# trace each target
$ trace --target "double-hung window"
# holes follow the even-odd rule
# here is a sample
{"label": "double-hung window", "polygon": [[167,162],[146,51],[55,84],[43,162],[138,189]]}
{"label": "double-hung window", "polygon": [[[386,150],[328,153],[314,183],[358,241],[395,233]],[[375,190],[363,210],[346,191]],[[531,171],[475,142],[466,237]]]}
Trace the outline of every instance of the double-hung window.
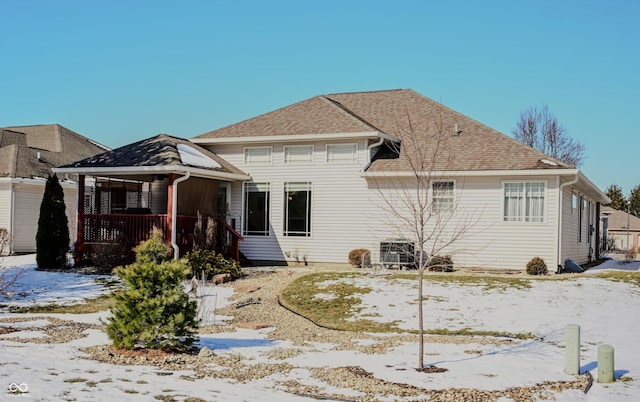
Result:
{"label": "double-hung window", "polygon": [[545,182],[510,182],[504,184],[504,216],[503,220],[506,222],[544,222],[545,218]]}
{"label": "double-hung window", "polygon": [[299,146],[284,146],[284,164],[311,164],[313,160],[313,145],[301,145]]}
{"label": "double-hung window", "polygon": [[270,188],[269,183],[244,183],[243,235],[265,236],[269,236],[269,220]]}
{"label": "double-hung window", "polygon": [[284,184],[284,225],[283,232],[284,236],[296,236],[307,237],[311,236],[311,197],[312,191],[310,182],[290,182]]}
{"label": "double-hung window", "polygon": [[447,212],[452,212],[454,204],[454,181],[439,181],[432,183],[432,210],[434,213]]}

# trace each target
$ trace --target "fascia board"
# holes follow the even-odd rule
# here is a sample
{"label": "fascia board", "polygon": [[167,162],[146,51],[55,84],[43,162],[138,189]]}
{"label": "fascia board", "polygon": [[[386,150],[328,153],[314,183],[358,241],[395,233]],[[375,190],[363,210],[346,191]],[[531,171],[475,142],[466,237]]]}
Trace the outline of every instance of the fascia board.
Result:
{"label": "fascia board", "polygon": [[321,134],[307,134],[287,135],[265,136],[239,137],[203,138],[193,138],[189,140],[195,143],[204,145],[225,144],[256,143],[282,142],[305,141],[317,141],[341,139],[368,138],[376,138],[380,137],[397,142],[400,140],[396,137],[379,131],[371,131],[369,132],[341,133]]}
{"label": "fascia board", "polygon": [[99,167],[89,168],[85,167],[59,168],[53,168],[52,170],[57,173],[81,174],[86,175],[131,175],[148,174],[185,173],[188,171],[194,176],[227,180],[250,180],[250,175],[215,171],[190,167],[162,166],[141,166],[139,167]]}
{"label": "fascia board", "polygon": [[[418,172],[418,176],[449,177],[478,177],[489,176],[493,177],[498,176],[542,176],[565,175],[575,175],[580,172],[576,169],[543,169],[539,170],[484,170],[462,171],[432,171]],[[396,172],[390,171],[373,172],[367,171],[359,173],[362,177],[369,178],[413,177],[417,176],[415,172],[407,171],[400,171]]]}

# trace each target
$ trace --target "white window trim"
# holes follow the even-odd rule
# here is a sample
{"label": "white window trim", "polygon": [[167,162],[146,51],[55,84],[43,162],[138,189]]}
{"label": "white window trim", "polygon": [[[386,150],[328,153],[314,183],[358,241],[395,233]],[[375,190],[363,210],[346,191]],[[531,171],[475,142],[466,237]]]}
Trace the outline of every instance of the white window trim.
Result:
{"label": "white window trim", "polygon": [[[287,188],[289,184],[307,184],[310,195],[308,201],[310,205],[307,206],[309,210],[308,215],[309,220],[308,225],[308,235],[302,236],[298,236],[287,234],[285,223],[288,218],[287,214],[287,210],[286,206],[283,206],[283,224],[282,233],[283,237],[292,238],[298,238],[302,239],[307,238],[312,238],[313,232],[312,228],[313,222],[313,208],[315,204],[313,200],[314,196],[314,186],[312,181],[284,181],[282,196],[286,196]],[[286,204],[286,198],[285,201]]]}
{"label": "white window trim", "polygon": [[[432,212],[437,214],[440,213],[451,213],[455,210],[456,204],[456,196],[457,184],[455,180],[449,179],[443,179],[439,180],[432,180],[429,187],[430,196],[431,204],[431,208]],[[435,210],[434,206],[435,206],[435,197],[433,186],[436,183],[453,183],[451,198],[451,210],[441,211]]]}
{"label": "white window trim", "polygon": [[[243,152],[243,161],[244,165],[259,166],[263,166],[272,165],[273,161],[273,146],[258,146],[254,147],[244,147]],[[252,149],[269,149],[269,157],[268,161],[262,162],[251,162],[247,160],[248,151]]]}
{"label": "white window trim", "polygon": [[[326,155],[325,159],[327,163],[349,163],[358,161],[358,152],[359,150],[358,143],[340,143],[338,144],[327,144],[325,148]],[[353,147],[352,159],[330,159],[330,154],[329,149],[333,147],[338,147],[341,146],[349,146]]]}
{"label": "white window trim", "polygon": [[[547,206],[549,194],[548,188],[548,184],[546,180],[511,180],[509,181],[503,181],[501,188],[501,202],[502,206],[501,209],[502,213],[500,221],[504,224],[514,225],[513,224],[537,225],[546,224],[549,211]],[[506,184],[523,184],[525,193],[524,194],[522,202],[523,203],[522,208],[523,211],[522,220],[506,220],[505,201],[505,190]],[[526,184],[532,184],[535,183],[539,183],[543,185],[543,194],[544,196],[543,211],[542,221],[536,221],[526,220],[526,203],[527,199],[526,188]]]}
{"label": "white window trim", "polygon": [[[242,185],[242,196],[241,219],[241,225],[240,227],[242,235],[246,237],[267,238],[273,236],[273,231],[271,230],[272,216],[272,209],[273,187],[270,182],[243,182]],[[267,217],[267,234],[265,235],[247,234],[245,227],[246,220],[245,216],[246,212],[246,186],[250,184],[259,184],[266,185],[267,189],[269,193],[268,212]]]}
{"label": "white window trim", "polygon": [[[294,164],[299,165],[312,164],[314,160],[314,145],[289,145],[287,146],[283,146],[283,164]],[[305,148],[310,150],[309,155],[309,159],[306,161],[287,161],[287,151],[294,148],[301,149]]]}

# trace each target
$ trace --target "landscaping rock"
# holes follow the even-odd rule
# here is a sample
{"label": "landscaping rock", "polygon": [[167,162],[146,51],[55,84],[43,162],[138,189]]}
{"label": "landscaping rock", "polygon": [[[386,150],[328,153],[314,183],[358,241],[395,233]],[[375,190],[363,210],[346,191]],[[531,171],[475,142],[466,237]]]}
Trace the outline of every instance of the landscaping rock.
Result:
{"label": "landscaping rock", "polygon": [[210,349],[206,346],[205,346],[203,347],[202,347],[198,354],[198,358],[207,358],[215,356],[215,353]]}
{"label": "landscaping rock", "polygon": [[235,288],[236,291],[242,293],[251,293],[255,292],[260,289],[260,285],[253,283],[240,283],[242,284],[238,284]]}
{"label": "landscaping rock", "polygon": [[255,330],[272,327],[272,325],[270,324],[258,322],[247,322],[245,323],[238,323],[236,324],[239,328]]}
{"label": "landscaping rock", "polygon": [[232,279],[231,275],[227,273],[223,274],[218,274],[213,276],[212,278],[212,282],[214,282],[216,284],[220,284],[228,282],[230,282]]}

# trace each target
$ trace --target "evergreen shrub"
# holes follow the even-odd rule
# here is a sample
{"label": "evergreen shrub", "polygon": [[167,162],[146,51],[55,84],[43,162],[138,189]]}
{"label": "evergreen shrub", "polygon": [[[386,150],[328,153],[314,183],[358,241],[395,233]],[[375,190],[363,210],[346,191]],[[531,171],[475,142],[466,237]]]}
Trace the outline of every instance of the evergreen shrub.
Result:
{"label": "evergreen shrub", "polygon": [[189,298],[182,285],[190,272],[189,265],[186,259],[176,260],[166,260],[170,249],[162,240],[161,234],[157,230],[150,239],[140,244],[136,249],[136,262],[128,266],[116,268],[114,272],[124,282],[125,290],[114,294],[115,303],[111,309],[111,315],[106,324],[106,331],[114,346],[127,349],[142,348],[173,350],[183,350],[189,348],[196,339],[197,323],[197,303]]}
{"label": "evergreen shrub", "polygon": [[226,259],[223,255],[211,250],[200,249],[192,252],[188,252],[185,256],[191,266],[193,276],[200,278],[204,272],[205,277],[208,281],[214,276],[218,274],[230,274],[232,279],[235,280],[242,276],[241,267],[234,259]]}
{"label": "evergreen shrub", "polygon": [[543,259],[539,257],[534,257],[527,263],[526,270],[527,274],[532,275],[547,275],[548,271],[547,266]]}
{"label": "evergreen shrub", "polygon": [[56,175],[49,177],[45,185],[45,189],[40,207],[37,232],[36,235],[36,261],[39,269],[59,269],[67,267],[67,253],[69,249],[70,238],[64,198],[64,193]]}

